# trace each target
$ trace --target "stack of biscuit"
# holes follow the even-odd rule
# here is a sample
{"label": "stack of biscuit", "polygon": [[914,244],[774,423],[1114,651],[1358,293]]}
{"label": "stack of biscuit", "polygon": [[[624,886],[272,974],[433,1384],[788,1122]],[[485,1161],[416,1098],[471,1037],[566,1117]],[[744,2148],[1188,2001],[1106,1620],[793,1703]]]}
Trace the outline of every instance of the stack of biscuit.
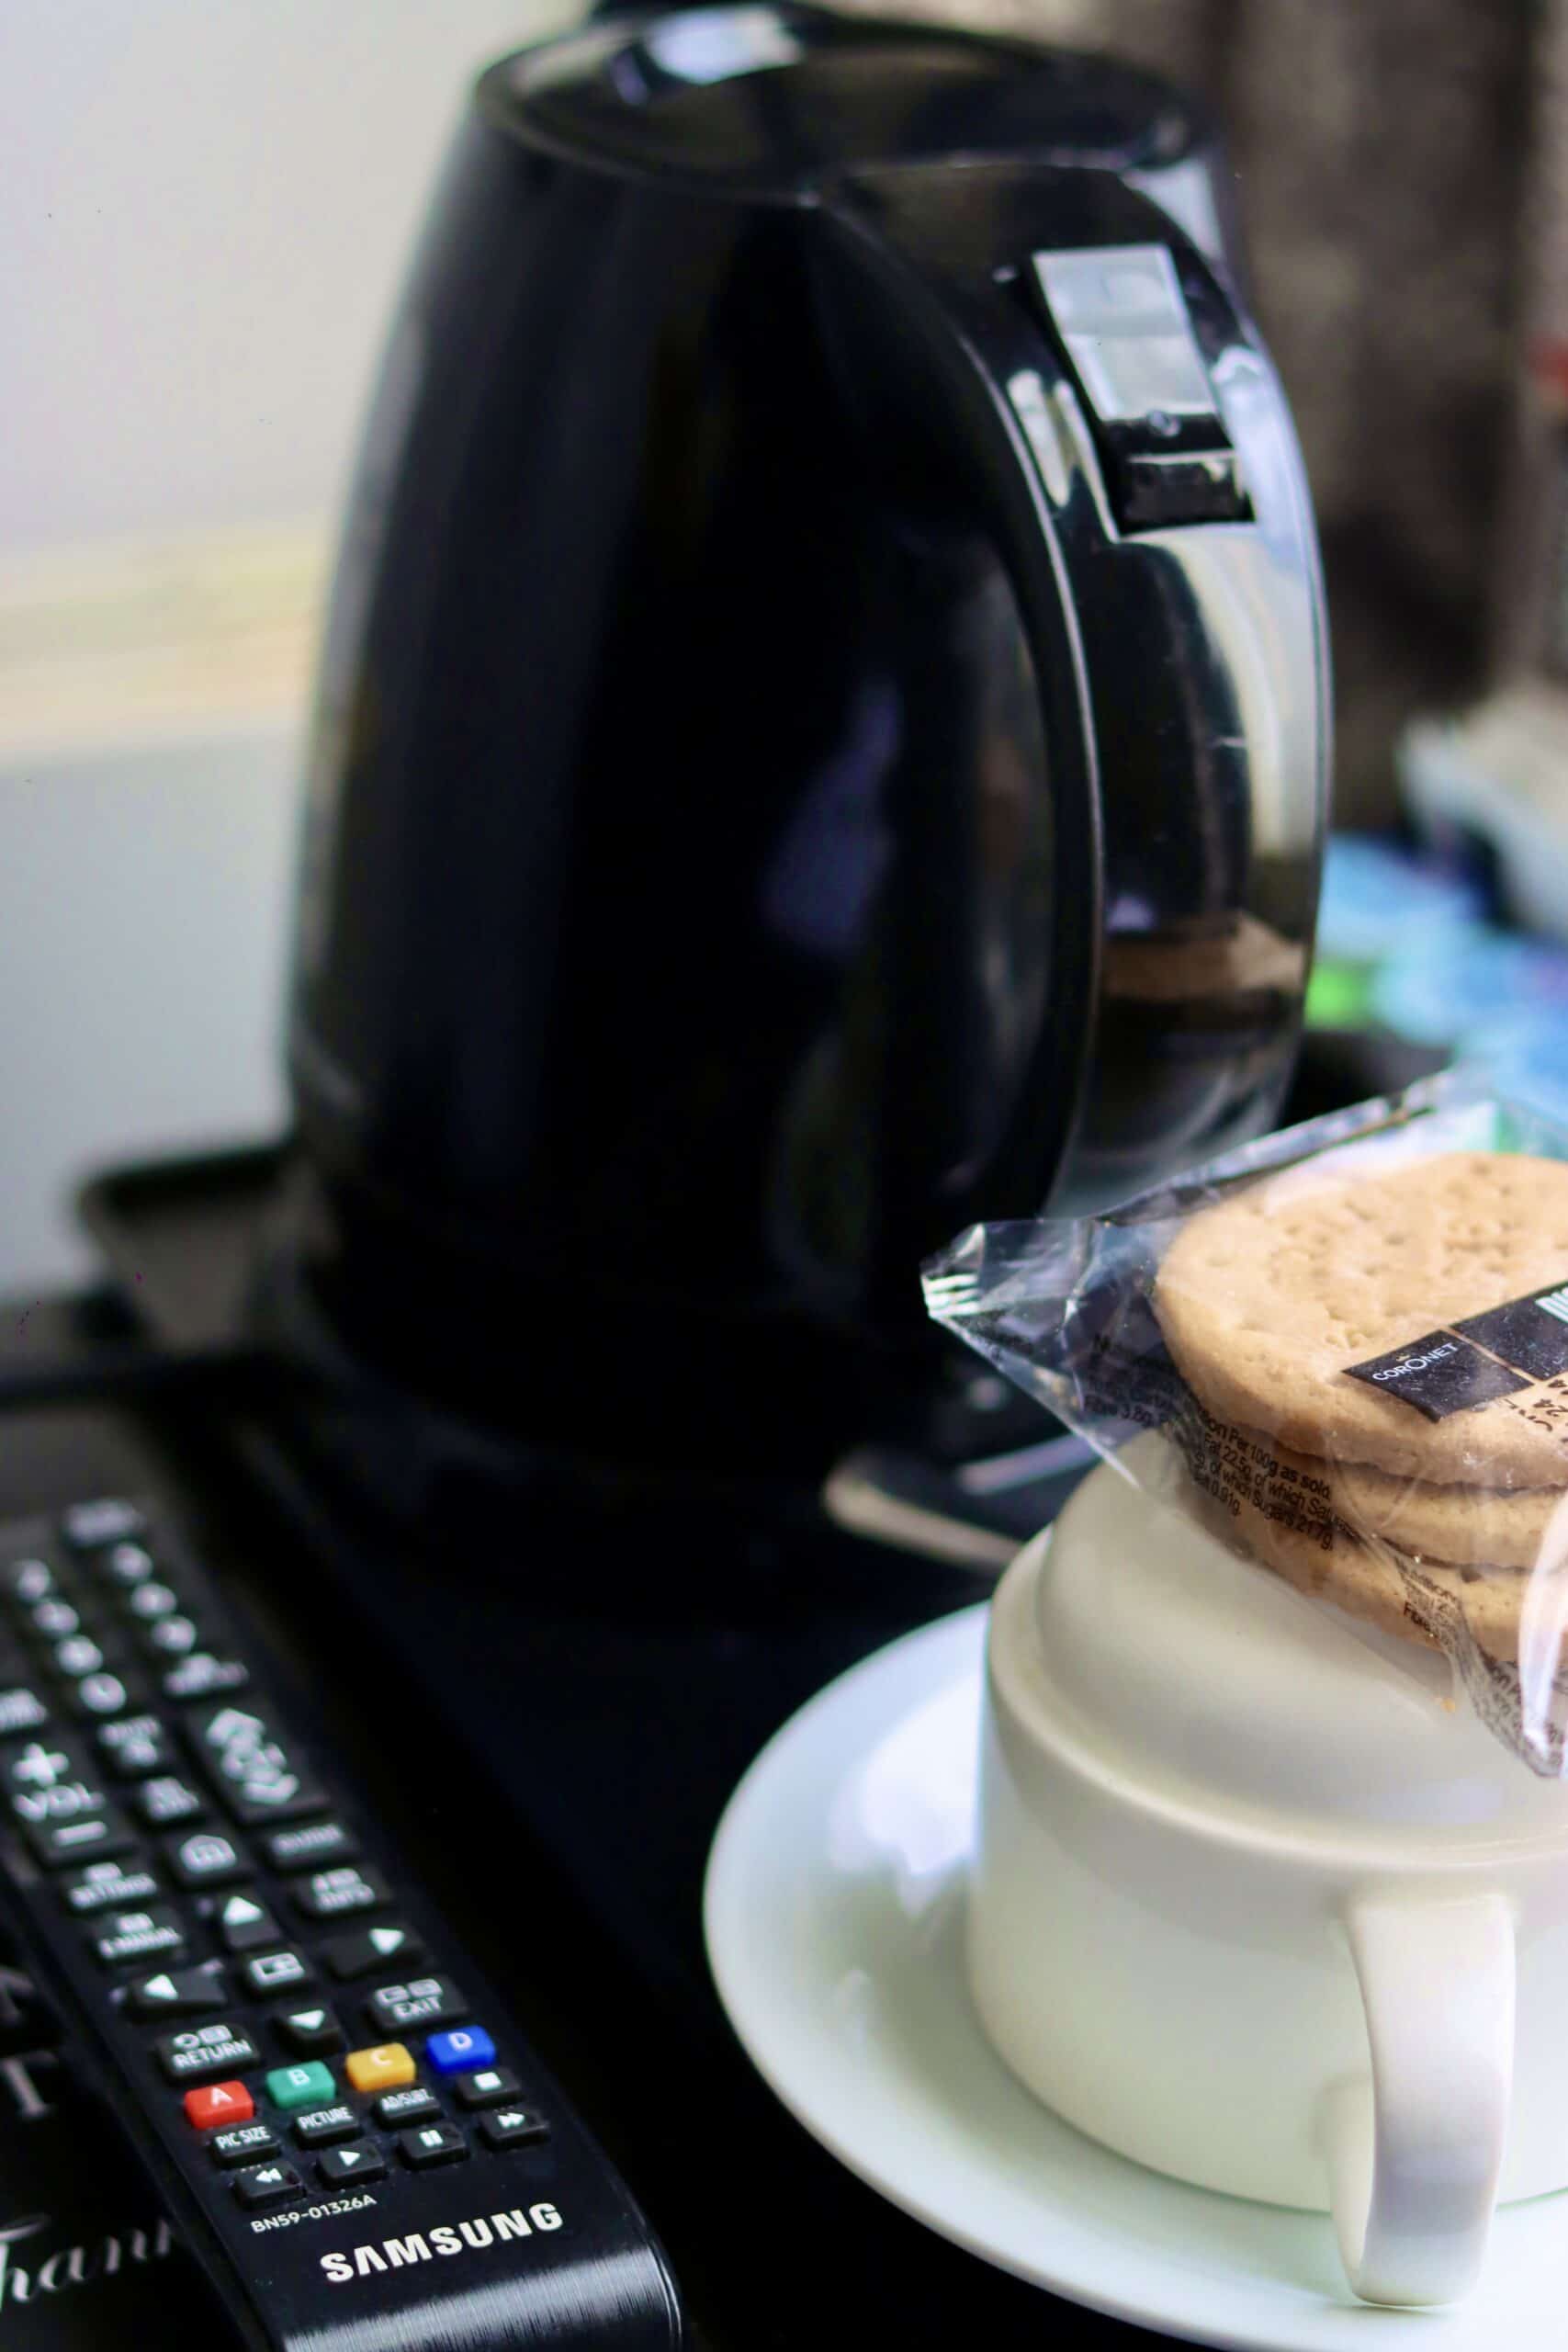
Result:
{"label": "stack of biscuit", "polygon": [[1178,1430],[1205,1507],[1241,1547],[1294,1584],[1395,1634],[1451,1647],[1456,1616],[1491,1656],[1516,1658],[1527,1595],[1568,1561],[1568,1163],[1524,1156],[1462,1151],[1359,1174],[1357,1162],[1291,1168],[1192,1217],[1165,1253],[1153,1299],[1168,1350],[1198,1408]]}

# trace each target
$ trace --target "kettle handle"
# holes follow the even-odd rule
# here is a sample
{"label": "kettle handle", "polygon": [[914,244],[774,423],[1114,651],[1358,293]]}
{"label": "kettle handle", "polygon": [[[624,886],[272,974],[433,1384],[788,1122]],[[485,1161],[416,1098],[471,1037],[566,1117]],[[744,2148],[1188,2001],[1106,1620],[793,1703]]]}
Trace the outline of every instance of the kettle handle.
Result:
{"label": "kettle handle", "polygon": [[[837,210],[836,344],[851,368],[875,460],[898,469],[916,493],[947,494],[988,537],[1009,574],[1044,715],[1053,900],[1043,1013],[1008,1134],[987,1163],[983,1198],[953,1198],[952,1220],[1039,1214],[1047,1180],[1054,1210],[1102,1206],[1267,1127],[1288,1082],[1305,988],[1326,798],[1327,659],[1315,539],[1301,458],[1279,382],[1229,285],[1171,219],[1111,175],[1030,173],[1016,208],[955,205],[942,177],[867,174]],[[1098,300],[1112,330],[1123,277],[1155,306],[1116,363],[1097,368]],[[1148,391],[1148,412],[1124,423],[1121,408]],[[1169,382],[1178,397],[1166,413],[1151,390]]]}

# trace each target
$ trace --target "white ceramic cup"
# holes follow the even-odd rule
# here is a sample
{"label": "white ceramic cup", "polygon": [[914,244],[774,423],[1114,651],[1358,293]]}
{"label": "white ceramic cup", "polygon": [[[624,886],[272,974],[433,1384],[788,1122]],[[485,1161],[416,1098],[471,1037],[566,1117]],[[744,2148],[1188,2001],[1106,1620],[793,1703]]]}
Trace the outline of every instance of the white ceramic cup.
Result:
{"label": "white ceramic cup", "polygon": [[1535,1778],[1450,1693],[1446,1666],[1413,1645],[1350,1630],[1104,1466],[1084,1482],[1051,1534],[1027,1546],[998,1588],[989,1632],[976,1852],[967,1928],[968,1980],[987,2038],[1028,2088],[1089,2135],[1156,2169],[1224,2194],[1334,2212],[1349,2283],[1369,2301],[1420,2305],[1455,2300],[1478,2275],[1495,2203],[1568,2187],[1568,1786]]}

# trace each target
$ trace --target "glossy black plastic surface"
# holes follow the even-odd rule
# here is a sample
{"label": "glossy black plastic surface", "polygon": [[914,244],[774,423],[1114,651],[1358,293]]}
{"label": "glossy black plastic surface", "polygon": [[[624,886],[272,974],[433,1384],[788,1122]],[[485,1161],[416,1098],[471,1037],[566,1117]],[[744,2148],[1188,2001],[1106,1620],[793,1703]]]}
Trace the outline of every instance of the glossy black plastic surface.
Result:
{"label": "glossy black plastic surface", "polygon": [[[894,1364],[924,1350],[919,1259],[968,1220],[1118,1193],[1267,1125],[1286,1080],[1310,943],[1324,787],[1324,656],[1310,515],[1283,401],[1234,294],[1207,133],[1157,82],[1106,63],[946,32],[751,6],[608,23],[492,69],[458,141],[393,335],[368,426],[332,608],[312,751],[290,1061],[302,1129],[319,1171],[308,1249],[317,1290],[370,1359],[526,1425],[604,1405],[608,1360],[660,1358],[662,1410],[720,1427],[742,1381],[841,1436]],[[1042,249],[1158,244],[1170,250],[1257,519],[1122,536],[1063,355],[1026,281]]]}
{"label": "glossy black plastic surface", "polygon": [[[153,1510],[149,1544],[223,1657],[246,1658],[253,1679],[231,1703],[276,1726],[296,1759],[303,1755],[364,1863],[390,1882],[398,1921],[412,1928],[425,1957],[416,1971],[392,1962],[354,1983],[335,1982],[322,1959],[323,1939],[367,1925],[363,1914],[311,1925],[296,1905],[299,1876],[282,1877],[265,1862],[262,1824],[238,1826],[209,1798],[195,1828],[224,1831],[247,1859],[243,1885],[282,1926],[271,1944],[301,1946],[315,1973],[303,1997],[329,2007],[345,2038],[327,2060],[334,2087],[318,2104],[346,2103],[355,2110],[355,2147],[380,2146],[387,2170],[362,2187],[318,2182],[313,2157],[293,2143],[292,2118],[266,2102],[266,2071],[298,2056],[276,2030],[281,1996],[250,1996],[195,1893],[181,1891],[162,1854],[168,1839],[145,1831],[124,1866],[153,1871],[191,1943],[180,1967],[215,1958],[223,1965],[222,2018],[248,2035],[259,2057],[221,2071],[244,2080],[305,2190],[258,2213],[247,2211],[156,2061],[159,2034],[206,2018],[133,2021],[122,2002],[125,1982],[147,1972],[130,1963],[110,1975],[92,1954],[92,1920],[76,1920],[9,1820],[0,1829],[0,1873],[8,1924],[61,2008],[89,2076],[115,2109],[182,2236],[216,2286],[239,2336],[257,2352],[492,2352],[532,2344],[629,2352],[675,2352],[684,2339],[682,2312],[666,2262],[634,2200],[466,1950],[457,1922],[439,1914],[400,1861],[396,1824],[368,1818],[331,1770],[325,1726],[306,1720],[299,1690],[280,1707],[254,1645],[239,1645],[214,1590],[164,1512]],[[395,2132],[378,2126],[371,2100],[349,2087],[342,2051],[391,2039],[366,2006],[378,1981],[429,1972],[463,1989],[465,2017],[489,2025],[502,2063],[522,2077],[526,2105],[549,2121],[547,2138],[493,2152],[429,2065],[420,2071],[466,2128],[467,2159],[412,2172],[399,2160]],[[32,1519],[0,1525],[0,1561],[43,1557],[93,1623],[112,1621],[100,1569],[71,1559],[53,1521]],[[160,1706],[178,1770],[201,1788],[191,1723],[211,1709]],[[518,1865],[503,1849],[488,1873],[488,1897],[525,1906]],[[423,2030],[416,2026],[395,2034],[423,2056]],[[93,1755],[91,1724],[74,1731],[83,1752]],[[129,1810],[135,1792],[117,1787],[116,1804]]]}

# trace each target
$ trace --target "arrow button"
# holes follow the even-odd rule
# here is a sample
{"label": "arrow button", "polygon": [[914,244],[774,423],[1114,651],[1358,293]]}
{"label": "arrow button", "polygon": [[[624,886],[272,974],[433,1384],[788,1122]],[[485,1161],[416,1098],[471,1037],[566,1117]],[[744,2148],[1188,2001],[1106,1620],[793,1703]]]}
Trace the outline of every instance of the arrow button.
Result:
{"label": "arrow button", "polygon": [[312,2057],[342,2048],[344,2038],[343,2029],[331,2010],[323,2007],[311,2007],[287,2013],[275,2019],[275,2029],[284,2048],[292,2054]]}
{"label": "arrow button", "polygon": [[162,1972],[135,1981],[129,1989],[128,2001],[132,2015],[140,2017],[199,2015],[223,2007],[226,1998],[221,1965],[212,1962],[188,1970]]}
{"label": "arrow button", "polygon": [[333,1939],[322,1947],[322,1957],[331,1974],[340,1982],[350,1982],[381,1972],[390,1961],[404,1966],[415,1966],[423,1957],[423,1947],[409,1928],[390,1921]]}
{"label": "arrow button", "polygon": [[217,1907],[217,1921],[220,1938],[228,1951],[242,1952],[284,1942],[284,1932],[275,1917],[250,1893],[233,1893],[221,1898]]}

